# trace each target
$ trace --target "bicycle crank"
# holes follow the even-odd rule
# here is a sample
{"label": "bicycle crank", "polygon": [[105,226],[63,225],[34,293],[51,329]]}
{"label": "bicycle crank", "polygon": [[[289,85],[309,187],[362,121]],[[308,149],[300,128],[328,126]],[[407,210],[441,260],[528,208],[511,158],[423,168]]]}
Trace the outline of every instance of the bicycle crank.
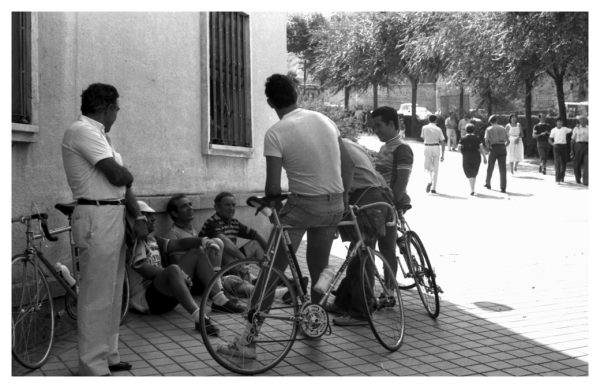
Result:
{"label": "bicycle crank", "polygon": [[324,335],[330,327],[329,324],[329,318],[327,313],[323,307],[317,304],[308,302],[301,307],[300,316],[300,327],[302,331],[307,337],[315,339]]}

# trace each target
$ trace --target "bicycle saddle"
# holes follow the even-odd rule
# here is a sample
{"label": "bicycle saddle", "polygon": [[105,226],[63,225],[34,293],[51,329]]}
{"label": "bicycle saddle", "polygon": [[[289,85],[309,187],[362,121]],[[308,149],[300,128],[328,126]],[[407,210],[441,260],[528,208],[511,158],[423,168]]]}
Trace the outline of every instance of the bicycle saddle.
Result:
{"label": "bicycle saddle", "polygon": [[55,205],[55,208],[64,214],[64,215],[69,216],[73,213],[76,203],[74,200],[73,202],[67,203],[59,203]]}

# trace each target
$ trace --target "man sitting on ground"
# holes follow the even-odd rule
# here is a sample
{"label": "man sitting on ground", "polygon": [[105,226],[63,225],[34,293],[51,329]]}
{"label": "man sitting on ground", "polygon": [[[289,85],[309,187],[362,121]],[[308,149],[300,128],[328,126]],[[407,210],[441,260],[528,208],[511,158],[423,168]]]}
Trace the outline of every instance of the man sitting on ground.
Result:
{"label": "man sitting on ground", "polygon": [[[162,314],[172,310],[180,303],[188,312],[195,323],[195,328],[199,331],[199,308],[191,294],[190,289],[192,281],[189,275],[177,264],[162,265],[166,262],[168,253],[176,250],[187,251],[182,258],[182,263],[194,263],[186,265],[190,268],[195,267],[195,272],[206,285],[212,276],[212,268],[201,246],[203,241],[198,237],[169,240],[149,234],[144,240],[135,240],[130,263],[127,267],[131,290],[131,307],[141,313]],[[220,287],[212,296],[213,306],[220,304],[222,308],[231,309],[241,312],[244,308],[229,301]],[[153,209],[143,201],[138,201],[139,207],[142,213],[148,219],[148,230],[150,234],[154,231],[155,218]],[[218,336],[219,331],[212,324],[207,316],[205,316],[206,327],[209,335]]]}

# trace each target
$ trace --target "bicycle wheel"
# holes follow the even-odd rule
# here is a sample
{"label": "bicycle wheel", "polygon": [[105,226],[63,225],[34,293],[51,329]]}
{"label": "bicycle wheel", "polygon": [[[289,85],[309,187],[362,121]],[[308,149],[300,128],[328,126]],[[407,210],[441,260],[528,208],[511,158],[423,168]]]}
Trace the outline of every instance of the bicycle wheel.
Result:
{"label": "bicycle wheel", "polygon": [[52,347],[54,335],[54,307],[48,283],[44,274],[35,264],[35,256],[29,257],[20,255],[13,258],[12,263],[12,353],[15,359],[26,368],[36,369],[42,366],[48,358]]}
{"label": "bicycle wheel", "polygon": [[395,254],[397,261],[396,280],[400,289],[405,290],[413,288],[416,284],[413,277],[410,265],[407,245],[407,241],[400,231],[397,232],[399,236],[396,241],[396,247]]}
{"label": "bicycle wheel", "polygon": [[363,296],[363,305],[365,311],[369,311],[368,320],[374,335],[384,348],[393,351],[399,349],[403,340],[405,326],[403,304],[399,288],[394,277],[390,276],[392,269],[386,259],[379,253],[368,247],[368,251],[363,251],[361,269],[361,288]]}
{"label": "bicycle wheel", "polygon": [[[130,296],[129,281],[126,273],[124,280],[121,311],[120,324],[123,324],[127,315],[129,307],[130,301]],[[69,293],[65,293],[65,309],[68,314],[72,319],[77,320],[77,299]]]}
{"label": "bicycle wheel", "polygon": [[[297,335],[299,308],[296,290],[282,272],[273,268],[269,276],[265,261],[251,260],[244,260],[227,265],[213,277],[205,290],[218,290],[220,282],[227,296],[236,298],[247,307],[243,313],[233,313],[213,312],[210,316],[213,325],[219,329],[219,337],[208,336],[204,320],[200,320],[202,337],[205,345],[212,357],[222,366],[233,372],[246,375],[259,374],[272,368],[282,360],[290,350]],[[234,344],[243,336],[247,336],[250,330],[254,334],[249,346],[245,347],[243,352],[234,352],[229,345]],[[205,292],[200,307],[201,318],[207,315],[211,309],[210,292]],[[282,301],[281,296],[289,289],[291,296],[291,304]],[[273,301],[270,307],[259,307],[268,305]],[[269,281],[265,282],[268,275]]]}
{"label": "bicycle wheel", "polygon": [[436,281],[436,275],[431,265],[425,248],[419,236],[413,231],[409,231],[407,235],[409,243],[409,250],[410,255],[413,259],[411,264],[418,292],[422,302],[430,317],[435,319],[439,314],[439,290]]}

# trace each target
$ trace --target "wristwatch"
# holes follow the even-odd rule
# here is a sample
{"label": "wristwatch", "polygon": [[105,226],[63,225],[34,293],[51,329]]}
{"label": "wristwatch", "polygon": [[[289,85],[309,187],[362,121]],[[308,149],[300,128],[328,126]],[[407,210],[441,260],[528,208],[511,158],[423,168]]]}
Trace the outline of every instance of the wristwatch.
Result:
{"label": "wristwatch", "polygon": [[146,222],[147,222],[147,217],[143,215],[139,215],[141,216],[136,217],[135,221],[142,220]]}

